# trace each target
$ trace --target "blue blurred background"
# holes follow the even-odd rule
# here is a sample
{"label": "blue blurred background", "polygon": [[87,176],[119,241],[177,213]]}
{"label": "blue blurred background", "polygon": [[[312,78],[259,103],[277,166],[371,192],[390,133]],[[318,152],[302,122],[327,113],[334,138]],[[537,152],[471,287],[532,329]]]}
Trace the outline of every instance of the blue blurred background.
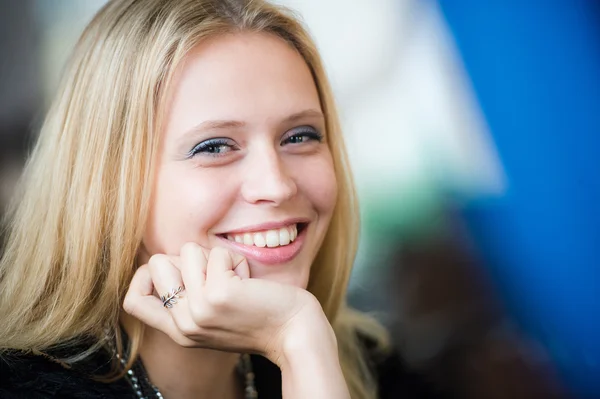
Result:
{"label": "blue blurred background", "polygon": [[[299,11],[320,48],[336,94],[360,196],[363,221],[361,244],[348,298],[355,307],[371,312],[392,330],[394,341],[409,364],[458,398],[542,398],[559,397],[600,398],[600,220],[600,181],[597,163],[600,140],[600,2],[592,0],[499,1],[455,0],[372,0],[368,2],[336,0],[278,0],[282,4]],[[54,90],[65,61],[84,25],[106,1],[102,0],[0,0],[0,208],[9,200],[28,148]]]}
{"label": "blue blurred background", "polygon": [[463,0],[439,2],[454,37],[491,131],[498,152],[510,184],[503,195],[491,201],[474,201],[465,208],[465,215],[501,291],[512,313],[526,330],[546,347],[575,391],[600,397],[600,221],[600,185],[598,157],[600,148],[600,2],[585,0],[520,2]]}

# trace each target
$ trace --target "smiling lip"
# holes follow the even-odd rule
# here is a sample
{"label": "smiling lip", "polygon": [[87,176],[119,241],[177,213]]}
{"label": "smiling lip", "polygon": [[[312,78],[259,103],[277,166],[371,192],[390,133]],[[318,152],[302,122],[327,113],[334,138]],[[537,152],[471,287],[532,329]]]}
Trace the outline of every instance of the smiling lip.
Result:
{"label": "smiling lip", "polygon": [[236,234],[240,234],[252,232],[263,231],[274,229],[277,229],[295,224],[307,224],[310,220],[306,218],[291,218],[283,221],[277,222],[271,222],[249,226],[244,227],[218,234],[219,236],[223,236]]}
{"label": "smiling lip", "polygon": [[[265,265],[276,265],[285,263],[290,261],[296,257],[302,248],[305,239],[308,224],[305,219],[290,219],[282,222],[267,223],[244,228],[217,235],[218,238],[223,241],[223,244],[231,248],[236,252],[244,256],[249,260],[254,260]],[[226,234],[238,234],[246,232],[253,232],[279,228],[291,225],[296,223],[302,225],[295,240],[287,245],[272,248],[268,247],[263,247],[251,246],[226,239]]]}

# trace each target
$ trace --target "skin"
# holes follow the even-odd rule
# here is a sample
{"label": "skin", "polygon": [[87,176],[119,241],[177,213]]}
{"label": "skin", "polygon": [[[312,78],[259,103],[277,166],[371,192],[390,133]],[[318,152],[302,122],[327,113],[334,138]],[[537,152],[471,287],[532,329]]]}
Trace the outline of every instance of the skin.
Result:
{"label": "skin", "polygon": [[[142,260],[147,261],[152,254],[161,253],[177,255],[184,242],[195,242],[207,249],[228,244],[216,236],[248,226],[300,217],[309,220],[307,240],[301,253],[292,261],[277,267],[269,267],[249,258],[252,276],[278,281],[306,288],[311,265],[329,224],[335,202],[337,189],[332,160],[324,137],[321,143],[302,133],[317,132],[325,136],[325,127],[318,94],[310,72],[300,55],[280,39],[262,34],[244,34],[219,38],[200,44],[185,61],[174,88],[167,124],[162,139],[155,193],[147,231],[143,241]],[[198,153],[192,159],[188,155],[199,143],[216,137],[229,138],[227,144],[214,149],[221,153]],[[210,127],[213,121],[236,121],[244,126]],[[285,119],[306,111],[306,115],[290,122]],[[289,143],[290,138],[305,143]]]}
{"label": "skin", "polygon": [[[187,57],[177,73],[171,92],[166,126],[162,134],[150,216],[139,257],[143,265],[137,270],[125,299],[123,321],[127,330],[133,316],[148,325],[140,353],[150,378],[167,398],[215,397],[230,398],[243,397],[239,380],[234,371],[240,352],[261,353],[281,368],[284,398],[349,398],[339,363],[335,336],[316,298],[306,290],[311,265],[326,233],[335,204],[337,187],[318,94],[310,72],[301,56],[281,39],[262,33],[239,33],[214,38],[200,44]],[[272,264],[240,255],[222,234],[265,223],[286,221],[300,219],[306,224],[301,243],[291,260]],[[184,285],[184,293],[174,308],[166,309],[156,295]],[[214,138],[224,138],[220,142],[198,150],[198,145]]]}

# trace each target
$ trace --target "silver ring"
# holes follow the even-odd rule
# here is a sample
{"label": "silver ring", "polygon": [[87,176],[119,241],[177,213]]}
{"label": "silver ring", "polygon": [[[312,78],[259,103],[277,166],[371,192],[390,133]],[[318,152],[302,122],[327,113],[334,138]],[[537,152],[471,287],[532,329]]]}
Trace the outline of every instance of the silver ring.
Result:
{"label": "silver ring", "polygon": [[160,297],[162,301],[165,308],[172,308],[174,304],[176,304],[181,297],[180,293],[183,291],[183,287],[181,286],[180,285],[177,289],[176,287],[166,294]]}

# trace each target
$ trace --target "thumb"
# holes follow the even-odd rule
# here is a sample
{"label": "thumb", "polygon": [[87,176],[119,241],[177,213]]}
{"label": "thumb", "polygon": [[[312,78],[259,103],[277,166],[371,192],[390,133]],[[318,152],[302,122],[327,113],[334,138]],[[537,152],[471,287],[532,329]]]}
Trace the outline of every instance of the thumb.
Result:
{"label": "thumb", "polygon": [[247,259],[243,256],[239,254],[234,252],[230,252],[233,262],[233,270],[237,276],[238,276],[242,279],[246,279],[250,278],[250,272],[249,265]]}

